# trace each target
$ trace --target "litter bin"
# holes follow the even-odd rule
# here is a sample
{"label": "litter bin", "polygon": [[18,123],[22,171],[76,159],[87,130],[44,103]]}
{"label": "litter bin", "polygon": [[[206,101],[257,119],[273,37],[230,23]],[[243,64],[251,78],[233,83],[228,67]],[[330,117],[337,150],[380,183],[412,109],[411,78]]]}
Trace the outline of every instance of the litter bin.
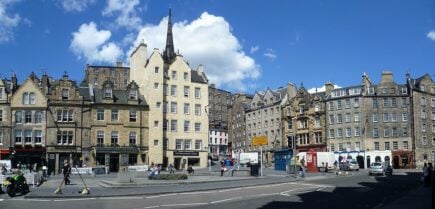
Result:
{"label": "litter bin", "polygon": [[252,164],[250,168],[250,175],[253,176],[259,176],[259,165],[257,164]]}

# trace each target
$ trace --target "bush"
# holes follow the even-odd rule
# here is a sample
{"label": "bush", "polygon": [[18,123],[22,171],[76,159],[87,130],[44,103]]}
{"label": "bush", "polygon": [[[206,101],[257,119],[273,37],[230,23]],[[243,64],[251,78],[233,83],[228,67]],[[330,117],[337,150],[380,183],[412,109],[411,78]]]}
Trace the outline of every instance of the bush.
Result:
{"label": "bush", "polygon": [[157,180],[184,180],[188,179],[188,176],[185,174],[160,174],[158,175],[153,177],[152,179]]}

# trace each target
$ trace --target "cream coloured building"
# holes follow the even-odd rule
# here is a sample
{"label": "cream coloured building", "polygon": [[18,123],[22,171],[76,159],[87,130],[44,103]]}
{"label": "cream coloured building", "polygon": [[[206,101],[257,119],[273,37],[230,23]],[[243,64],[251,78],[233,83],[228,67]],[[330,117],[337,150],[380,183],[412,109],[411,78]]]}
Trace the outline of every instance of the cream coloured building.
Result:
{"label": "cream coloured building", "polygon": [[130,81],[135,81],[139,86],[149,106],[149,138],[150,142],[148,163],[161,164],[165,167],[171,164],[177,169],[181,169],[186,168],[189,164],[195,167],[207,167],[208,145],[208,116],[206,110],[208,103],[208,80],[204,72],[204,68],[201,64],[197,70],[193,70],[180,54],[175,54],[172,36],[171,13],[169,10],[169,16],[166,48],[162,55],[156,48],[148,58],[146,43],[142,43],[133,51],[130,57]]}

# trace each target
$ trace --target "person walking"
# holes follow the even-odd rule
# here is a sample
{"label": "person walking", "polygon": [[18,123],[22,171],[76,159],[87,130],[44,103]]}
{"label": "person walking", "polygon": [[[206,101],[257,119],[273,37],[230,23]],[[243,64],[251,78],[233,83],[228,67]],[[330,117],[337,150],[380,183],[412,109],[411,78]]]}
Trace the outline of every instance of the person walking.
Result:
{"label": "person walking", "polygon": [[168,170],[170,174],[174,174],[175,172],[174,173],[174,168],[172,164],[170,164],[168,168]]}
{"label": "person walking", "polygon": [[226,168],[225,163],[221,163],[221,176],[223,176],[223,175],[226,170]]}
{"label": "person walking", "polygon": [[304,178],[305,178],[305,161],[304,156],[300,161],[301,167],[300,165],[300,169],[301,177]]}
{"label": "person walking", "polygon": [[71,184],[70,183],[69,176],[71,172],[71,166],[69,165],[68,160],[64,160],[63,172],[64,180],[65,185]]}

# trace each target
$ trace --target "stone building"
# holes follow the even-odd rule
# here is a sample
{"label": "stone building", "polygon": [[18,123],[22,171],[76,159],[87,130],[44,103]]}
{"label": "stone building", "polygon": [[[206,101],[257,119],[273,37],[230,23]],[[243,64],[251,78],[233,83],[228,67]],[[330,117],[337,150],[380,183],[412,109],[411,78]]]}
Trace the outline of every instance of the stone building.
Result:
{"label": "stone building", "polygon": [[135,82],[139,85],[140,89],[144,89],[143,94],[149,106],[149,115],[148,120],[150,125],[149,138],[152,142],[152,146],[149,147],[149,161],[157,164],[161,164],[165,167],[171,164],[177,169],[187,168],[189,164],[195,167],[207,167],[209,123],[207,112],[205,111],[209,101],[208,88],[208,80],[204,72],[204,68],[201,64],[197,70],[193,70],[180,54],[175,54],[172,30],[171,15],[171,10],[169,10],[168,27],[166,45],[162,55],[157,49],[154,49],[148,58],[147,45],[143,43],[139,44],[130,56],[130,80]]}
{"label": "stone building", "polygon": [[42,76],[41,81],[33,72],[18,88],[11,97],[10,110],[12,118],[11,123],[11,131],[12,137],[11,144],[11,148],[14,154],[12,158],[12,163],[14,168],[19,162],[22,168],[28,168],[36,163],[40,167],[44,161],[46,150],[46,123],[48,99],[46,95],[48,88],[47,84],[49,79],[47,75]]}
{"label": "stone building", "polygon": [[324,100],[325,94],[324,92],[311,94],[302,86],[301,86],[295,96],[287,100],[282,107],[283,111],[283,141],[287,142],[289,148],[295,149],[296,153],[301,152],[306,152],[311,149],[321,152],[326,151],[325,115]]}
{"label": "stone building", "polygon": [[[381,80],[377,85],[373,84],[366,74],[363,75],[363,99],[361,105],[362,115],[361,132],[364,143],[361,148],[366,151],[365,160],[365,166],[369,167],[370,162],[380,161],[390,162],[396,168],[406,168],[413,167],[413,144],[411,134],[411,107],[409,93],[406,85],[398,84],[394,81],[392,72],[388,71],[384,71],[381,76]],[[386,155],[382,160],[380,156],[370,156],[368,151],[390,151],[393,159]]]}
{"label": "stone building", "polygon": [[234,95],[232,105],[229,110],[229,114],[228,118],[229,122],[229,134],[228,138],[232,145],[232,154],[233,158],[238,158],[238,154],[248,151],[248,145],[249,139],[246,134],[246,111],[250,109],[250,105],[253,97],[252,95],[242,94],[243,93],[238,93]]}
{"label": "stone building", "polygon": [[80,90],[75,81],[70,80],[66,74],[61,79],[53,81],[49,86],[50,90],[48,96],[48,108],[46,122],[47,126],[46,155],[48,166],[48,172],[60,173],[65,159],[73,165],[81,166],[89,164],[89,150],[85,149],[89,147],[90,137],[91,108],[89,99],[80,94]]}
{"label": "stone building", "polygon": [[9,149],[12,145],[10,140],[11,138],[11,111],[10,107],[11,97],[13,92],[16,88],[16,78],[14,74],[13,79],[15,79],[15,84],[11,81],[4,79],[0,79],[0,160],[9,159],[11,154]]}
{"label": "stone building", "polygon": [[296,89],[293,84],[289,84],[287,87],[274,90],[268,89],[264,92],[256,92],[251,102],[250,107],[246,112],[246,133],[249,140],[247,144],[249,151],[259,151],[261,147],[252,145],[252,138],[259,136],[266,136],[268,141],[268,145],[264,145],[262,150],[266,151],[263,160],[270,164],[273,158],[273,152],[276,150],[281,150],[282,148],[286,148],[287,144],[282,142],[282,131],[281,122],[282,118],[281,112],[281,108],[284,102],[296,95]]}
{"label": "stone building", "polygon": [[411,96],[411,110],[410,121],[412,124],[412,135],[414,139],[413,147],[415,148],[415,158],[417,168],[422,168],[425,162],[430,162],[435,165],[435,84],[430,75],[426,74],[413,80],[408,73],[407,75],[407,84],[408,84]]}
{"label": "stone building", "polygon": [[121,61],[117,61],[115,66],[101,66],[87,65],[85,71],[85,78],[80,86],[84,86],[91,85],[95,88],[101,88],[103,83],[107,80],[110,80],[113,84],[115,89],[125,90],[129,83],[130,71],[129,67],[124,67]]}
{"label": "stone building", "polygon": [[231,156],[231,148],[230,144],[228,140],[228,110],[231,105],[232,100],[232,96],[231,92],[216,88],[214,84],[209,85],[209,102],[208,106],[209,128],[209,139],[210,137],[209,146],[209,151],[210,155],[215,156],[219,156],[223,157],[227,156]]}

